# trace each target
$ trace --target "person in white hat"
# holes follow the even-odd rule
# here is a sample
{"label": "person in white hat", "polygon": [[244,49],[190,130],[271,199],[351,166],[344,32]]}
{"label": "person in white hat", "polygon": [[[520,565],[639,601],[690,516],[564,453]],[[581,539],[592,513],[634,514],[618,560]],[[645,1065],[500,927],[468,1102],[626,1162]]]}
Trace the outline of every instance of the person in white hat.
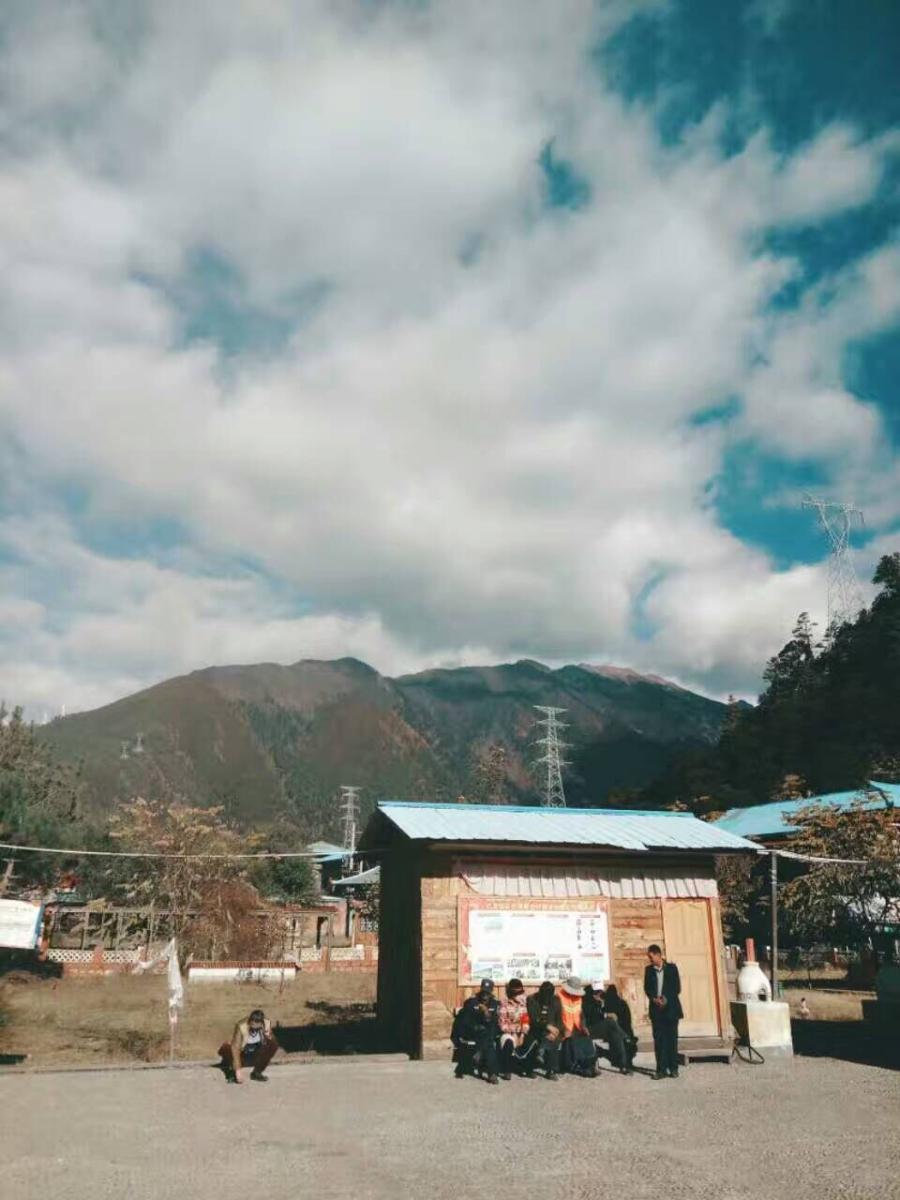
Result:
{"label": "person in white hat", "polygon": [[580,978],[574,975],[568,977],[559,990],[559,997],[562,1008],[563,1032],[562,1059],[564,1070],[574,1074],[590,1077],[597,1077],[597,1052],[585,1023],[583,1011],[584,985]]}

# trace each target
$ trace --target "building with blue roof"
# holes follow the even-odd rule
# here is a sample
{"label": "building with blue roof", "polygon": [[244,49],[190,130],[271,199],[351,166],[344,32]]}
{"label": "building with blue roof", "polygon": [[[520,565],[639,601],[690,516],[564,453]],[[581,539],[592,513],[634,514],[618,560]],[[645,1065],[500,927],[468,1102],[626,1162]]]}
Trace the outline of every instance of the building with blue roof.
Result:
{"label": "building with blue roof", "polygon": [[778,841],[795,833],[797,829],[788,820],[803,809],[812,806],[832,806],[845,811],[860,803],[875,810],[900,805],[900,784],[870,783],[868,788],[824,794],[795,800],[777,801],[745,808],[731,809],[712,823],[718,829],[740,837],[762,842]]}
{"label": "building with blue roof", "polygon": [[532,991],[546,978],[559,985],[571,976],[616,983],[632,1009],[638,1035],[649,1033],[643,984],[647,945],[656,941],[682,970],[684,1017],[680,1033],[683,1052],[730,1047],[731,1026],[715,865],[717,855],[760,851],[752,841],[686,813],[387,801],[380,804],[364,830],[358,851],[380,867],[378,1013],[386,1041],[416,1057],[447,1053],[454,1012],[482,978],[491,978],[499,988],[515,975]]}

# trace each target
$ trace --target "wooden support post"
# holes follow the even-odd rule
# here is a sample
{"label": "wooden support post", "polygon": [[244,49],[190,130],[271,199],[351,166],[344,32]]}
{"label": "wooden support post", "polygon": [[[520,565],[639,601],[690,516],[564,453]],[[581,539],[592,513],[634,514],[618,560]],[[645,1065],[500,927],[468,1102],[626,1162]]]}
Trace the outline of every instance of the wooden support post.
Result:
{"label": "wooden support post", "polygon": [[3,875],[2,880],[0,880],[0,897],[5,894],[11,882],[14,871],[15,860],[11,858],[6,860],[6,864]]}

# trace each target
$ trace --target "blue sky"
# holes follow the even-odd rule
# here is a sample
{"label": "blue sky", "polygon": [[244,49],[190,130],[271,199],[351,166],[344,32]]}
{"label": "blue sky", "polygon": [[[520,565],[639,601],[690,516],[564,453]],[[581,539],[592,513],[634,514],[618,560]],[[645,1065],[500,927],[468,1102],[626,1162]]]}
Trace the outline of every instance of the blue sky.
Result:
{"label": "blue sky", "polygon": [[825,621],[824,541],[800,501],[806,491],[855,501],[867,514],[853,553],[864,587],[880,554],[900,547],[900,89],[895,80],[900,8],[883,2],[563,0],[559,6],[496,5],[225,3],[206,13],[165,0],[151,6],[84,0],[24,6],[4,16],[0,46],[0,241],[7,283],[0,341],[0,692],[37,714],[97,705],[169,675],[213,663],[356,655],[388,673],[434,664],[517,659],[609,662],[663,674],[712,694],[750,694],[802,608]]}

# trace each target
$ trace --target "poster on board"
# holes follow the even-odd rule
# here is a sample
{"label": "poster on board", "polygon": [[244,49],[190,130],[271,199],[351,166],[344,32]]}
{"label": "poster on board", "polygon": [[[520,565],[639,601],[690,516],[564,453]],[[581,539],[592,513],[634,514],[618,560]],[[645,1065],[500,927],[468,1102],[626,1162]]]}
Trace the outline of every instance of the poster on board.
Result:
{"label": "poster on board", "polygon": [[500,983],[516,976],[527,984],[538,984],[544,980],[559,982],[574,974],[586,980],[611,978],[607,913],[602,910],[568,911],[483,909],[471,908],[468,914],[468,945],[469,983],[488,977]]}
{"label": "poster on board", "polygon": [[7,949],[16,949],[33,950],[39,946],[43,907],[26,901],[0,899],[0,947]]}

